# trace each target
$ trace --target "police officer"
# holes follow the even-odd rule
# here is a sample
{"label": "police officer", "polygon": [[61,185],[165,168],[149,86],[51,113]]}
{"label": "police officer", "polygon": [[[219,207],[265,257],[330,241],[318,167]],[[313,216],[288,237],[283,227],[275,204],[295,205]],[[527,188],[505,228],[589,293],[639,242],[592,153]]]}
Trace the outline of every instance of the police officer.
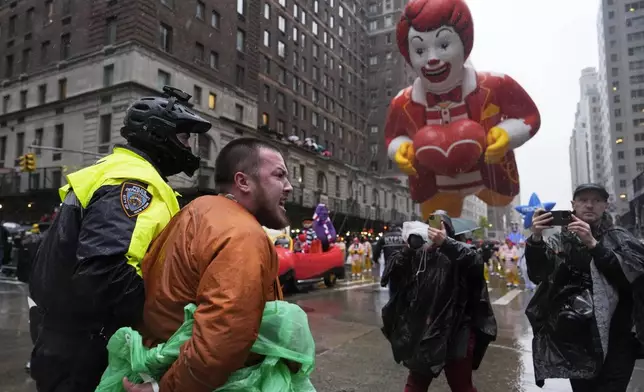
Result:
{"label": "police officer", "polygon": [[[400,225],[396,223],[392,223],[388,229],[378,241],[376,253],[374,256],[375,260],[379,260],[380,254],[383,254],[385,269],[386,269],[390,259],[394,253],[403,249],[407,245],[402,236],[402,229]],[[393,289],[390,282],[389,287],[390,292],[393,296]]]}
{"label": "police officer", "polygon": [[139,265],[150,243],[180,209],[175,191],[167,184],[167,177],[182,172],[191,177],[199,166],[199,158],[192,154],[189,142],[192,133],[206,133],[212,125],[188,109],[189,95],[177,89],[165,86],[165,97],[146,97],[136,101],[127,110],[121,132],[128,144],[115,146],[113,152],[93,165],[67,176],[68,184],[60,189],[62,206],[40,247],[34,262],[30,287],[31,296],[43,313],[41,328],[31,358],[31,373],[40,392],[87,392],[95,389],[107,365],[106,342],[118,328],[137,324],[141,317],[144,300],[144,288]]}

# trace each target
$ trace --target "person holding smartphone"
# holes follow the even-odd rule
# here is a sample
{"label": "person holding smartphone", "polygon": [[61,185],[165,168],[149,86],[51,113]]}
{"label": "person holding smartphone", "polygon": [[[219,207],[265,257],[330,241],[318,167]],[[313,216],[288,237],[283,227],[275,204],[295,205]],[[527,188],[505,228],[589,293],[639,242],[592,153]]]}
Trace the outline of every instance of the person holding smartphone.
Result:
{"label": "person holding smartphone", "polygon": [[[644,247],[627,231],[614,225],[607,211],[609,195],[603,186],[596,184],[582,184],[573,192],[572,211],[536,211],[531,229],[532,235],[527,239],[525,255],[529,279],[539,286],[526,311],[534,332],[533,355],[537,385],[542,386],[547,378],[569,378],[573,392],[592,392],[597,391],[626,392],[636,359],[641,357],[641,345],[644,339]],[[545,239],[542,232],[554,226],[561,226],[563,230]]]}
{"label": "person holding smartphone", "polygon": [[405,222],[402,235],[407,244],[404,250],[393,254],[387,264],[381,283],[385,285],[391,283],[395,288],[382,311],[383,325],[382,331],[391,344],[394,359],[409,369],[404,392],[427,392],[434,379],[444,370],[448,384],[452,392],[476,392],[472,377],[472,371],[478,369],[489,343],[496,339],[496,324],[483,274],[484,264],[479,253],[474,246],[457,241],[450,217],[443,213],[435,212],[428,220],[426,225],[421,222]]}

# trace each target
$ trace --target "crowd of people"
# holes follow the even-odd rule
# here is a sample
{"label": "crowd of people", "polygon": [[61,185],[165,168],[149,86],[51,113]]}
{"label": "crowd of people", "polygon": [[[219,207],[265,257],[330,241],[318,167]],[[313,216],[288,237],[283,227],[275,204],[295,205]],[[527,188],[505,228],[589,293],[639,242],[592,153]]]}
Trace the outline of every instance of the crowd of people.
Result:
{"label": "crowd of people", "polygon": [[[166,178],[181,171],[191,176],[200,163],[187,142],[191,134],[207,132],[211,125],[185,108],[185,93],[166,88],[167,97],[136,101],[128,110],[121,132],[127,142],[97,164],[67,176],[68,185],[62,188],[63,202],[47,234],[40,237],[30,275],[30,294],[36,305],[29,313],[35,346],[31,358],[31,374],[40,392],[81,392],[97,389],[108,366],[108,341],[123,327],[135,329],[148,349],[167,341],[184,324],[185,309],[194,305],[191,334],[159,378],[117,380],[126,391],[213,391],[225,385],[238,370],[262,364],[267,358],[252,350],[258,336],[266,304],[284,299],[278,277],[279,260],[275,248],[263,227],[278,230],[289,225],[284,205],[292,189],[283,155],[271,144],[252,138],[237,138],[221,149],[214,168],[219,195],[198,197],[181,210]],[[574,391],[626,391],[636,358],[641,358],[644,327],[644,248],[627,232],[613,225],[606,212],[608,193],[601,186],[590,184],[578,187],[573,194],[573,221],[556,234],[544,239],[543,231],[552,225],[551,213],[536,211],[530,237],[523,243],[471,243],[455,233],[450,215],[438,210],[431,217],[439,226],[427,225],[412,231],[393,223],[373,247],[368,239],[353,238],[346,251],[355,279],[371,269],[371,263],[379,259],[385,262],[380,284],[389,288],[390,298],[382,310],[383,334],[390,343],[394,360],[409,369],[405,392],[427,391],[435,378],[444,371],[452,392],[476,392],[471,373],[480,366],[490,343],[496,339],[497,325],[488,294],[486,264],[505,276],[508,286],[516,287],[524,258],[524,282],[539,285],[526,311],[534,332],[533,355],[537,384],[549,378],[569,378]],[[302,371],[303,363],[282,357],[275,366],[294,376]],[[327,226],[319,237],[322,248],[332,232]],[[301,248],[307,244],[306,238],[298,238]]]}

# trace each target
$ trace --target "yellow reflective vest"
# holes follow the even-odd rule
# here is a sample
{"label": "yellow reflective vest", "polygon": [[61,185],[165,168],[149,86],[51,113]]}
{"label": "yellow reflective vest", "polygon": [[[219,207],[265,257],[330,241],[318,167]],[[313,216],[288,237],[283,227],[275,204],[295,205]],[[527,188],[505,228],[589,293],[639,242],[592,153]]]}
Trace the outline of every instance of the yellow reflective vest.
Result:
{"label": "yellow reflective vest", "polygon": [[[150,203],[144,211],[137,215],[135,226],[126,256],[128,263],[136,269],[137,273],[141,276],[140,264],[150,244],[165,227],[171,219],[180,209],[177,199],[178,195],[167,183],[151,163],[135,152],[123,147],[115,147],[113,153],[101,159],[96,164],[65,176],[68,184],[59,189],[60,197],[63,201],[69,190],[73,190],[83,209],[87,208],[94,194],[100,187],[110,185],[117,186],[129,181],[136,181],[147,185],[147,190],[152,196]],[[121,210],[114,213],[123,213]]]}

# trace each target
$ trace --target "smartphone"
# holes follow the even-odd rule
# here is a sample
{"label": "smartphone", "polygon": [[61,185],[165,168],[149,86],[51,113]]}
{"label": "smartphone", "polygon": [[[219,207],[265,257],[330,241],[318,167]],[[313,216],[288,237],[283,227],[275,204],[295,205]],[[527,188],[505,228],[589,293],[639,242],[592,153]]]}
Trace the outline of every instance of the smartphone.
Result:
{"label": "smartphone", "polygon": [[437,229],[441,229],[441,220],[440,216],[436,215],[430,215],[428,219],[428,225],[433,228]]}
{"label": "smartphone", "polygon": [[572,222],[572,213],[571,211],[563,210],[552,210],[554,211],[549,211],[552,215],[552,220],[550,224],[554,226],[566,226]]}

